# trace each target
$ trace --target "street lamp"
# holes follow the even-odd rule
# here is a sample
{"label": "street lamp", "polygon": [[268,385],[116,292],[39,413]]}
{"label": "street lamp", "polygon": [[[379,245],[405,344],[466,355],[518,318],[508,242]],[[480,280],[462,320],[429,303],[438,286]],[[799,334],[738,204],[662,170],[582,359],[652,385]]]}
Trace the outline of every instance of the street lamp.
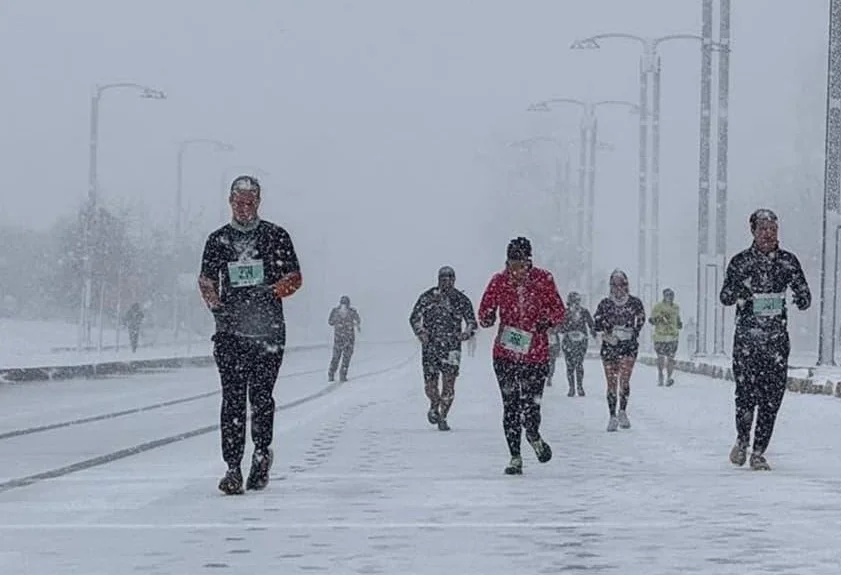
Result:
{"label": "street lamp", "polygon": [[[640,114],[640,107],[636,104],[623,100],[604,100],[593,102],[571,98],[554,98],[531,105],[528,110],[546,112],[551,111],[552,106],[565,104],[580,107],[583,111],[581,127],[580,146],[578,236],[579,247],[585,254],[585,269],[586,277],[583,286],[587,291],[588,296],[592,296],[593,280],[592,282],[593,265],[596,152],[598,145],[598,124],[596,110],[601,107],[612,106],[626,107],[634,114]],[[639,211],[642,219],[641,228],[644,228],[644,207]],[[644,166],[645,157],[641,155],[641,166]],[[645,239],[644,232],[641,232],[641,241]],[[640,253],[644,254],[644,244]],[[584,200],[586,193],[586,204]]]}
{"label": "street lamp", "polygon": [[[234,146],[219,140],[204,138],[193,138],[179,141],[177,156],[177,180],[175,200],[175,221],[173,241],[173,252],[176,264],[176,270],[180,270],[179,250],[182,240],[182,218],[184,155],[189,147],[199,145],[208,145],[218,152],[230,152],[235,150]],[[180,288],[179,271],[176,275],[173,296],[173,340],[177,342],[180,329],[179,306],[179,294]]]}
{"label": "street lamp", "polygon": [[162,91],[140,84],[129,82],[119,82],[96,86],[91,98],[89,146],[89,168],[88,199],[82,234],[84,275],[81,297],[78,347],[80,351],[85,343],[90,343],[90,310],[93,274],[92,248],[90,235],[95,223],[98,207],[98,147],[100,102],[104,94],[109,90],[126,89],[138,92],[140,98],[159,100],[166,99],[166,94]]}
{"label": "street lamp", "polygon": [[[835,366],[836,308],[839,267],[838,256],[838,230],[841,225],[839,214],[841,210],[841,0],[831,0],[830,4],[828,50],[824,191],[822,218],[822,240],[819,313],[818,366]],[[834,237],[835,244],[832,248],[835,254],[834,258],[828,257],[829,241]],[[835,275],[835,284],[831,289],[829,277]],[[833,268],[832,272],[826,268],[830,262]]]}
{"label": "street lamp", "polygon": [[[699,165],[698,245],[697,264],[696,329],[697,353],[706,353],[706,335],[702,331],[702,300],[705,289],[702,271],[707,266],[705,261],[709,248],[710,133],[711,103],[711,50],[716,49],[721,52],[721,63],[719,85],[718,165],[716,235],[717,264],[723,268],[726,248],[727,160],[727,114],[729,66],[729,0],[722,0],[721,43],[712,43],[712,0],[703,0],[702,7],[704,24],[701,36],[693,34],[677,34],[648,38],[622,33],[601,34],[573,42],[571,49],[600,49],[599,41],[606,39],[623,39],[641,43],[643,51],[640,73],[640,93],[641,125],[648,125],[648,77],[653,76],[652,137],[652,176],[651,180],[652,218],[651,235],[652,265],[650,285],[654,298],[659,290],[659,213],[660,147],[660,97],[661,67],[657,51],[660,44],[678,40],[700,41],[702,50],[701,83],[701,119]],[[716,298],[714,352],[723,353],[723,310]],[[641,173],[640,196],[644,196],[645,176]],[[641,134],[641,147],[647,146],[647,135]]]}

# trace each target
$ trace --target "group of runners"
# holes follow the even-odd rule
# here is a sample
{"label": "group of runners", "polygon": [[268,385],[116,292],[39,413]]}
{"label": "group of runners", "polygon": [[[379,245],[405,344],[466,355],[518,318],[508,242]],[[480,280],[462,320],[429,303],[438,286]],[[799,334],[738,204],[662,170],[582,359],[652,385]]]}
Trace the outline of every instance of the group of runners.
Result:
{"label": "group of runners", "polygon": [[[539,462],[549,462],[553,451],[541,433],[541,404],[545,386],[551,384],[557,359],[564,354],[570,397],[584,396],[584,361],[591,338],[600,337],[599,353],[605,375],[609,433],[632,427],[628,414],[631,377],[639,351],[641,331],[647,322],[652,325],[660,386],[673,386],[675,359],[682,323],[674,292],[667,288],[647,319],[642,301],[631,292],[627,273],[617,268],[609,276],[609,291],[591,315],[575,291],[563,299],[550,272],[533,264],[532,244],[526,237],[516,237],[508,243],[504,268],[490,278],[475,313],[470,298],[455,287],[456,271],[446,265],[439,270],[437,284],[419,295],[408,320],[420,344],[425,395],[429,401],[427,420],[441,431],[450,431],[448,417],[454,402],[463,342],[472,354],[478,329],[497,326],[492,351],[493,368],[502,398],[502,426],[510,457],[505,474],[523,474],[521,447],[523,431]],[[258,217],[262,190],[255,176],[236,177],[230,188],[231,221],[209,235],[204,248],[199,279],[200,293],[215,319],[214,352],[222,386],[221,427],[222,456],[228,468],[218,486],[226,495],[265,488],[273,460],[274,386],[283,358],[286,339],[282,302],[302,287],[301,269],[289,234],[281,227]],[[797,256],[779,248],[777,215],[763,208],[750,215],[749,224],[754,240],[751,246],[730,259],[719,298],[724,306],[736,305],[733,363],[735,386],[736,442],[730,453],[730,462],[741,467],[748,461],[751,431],[756,420],[749,466],[756,470],[771,469],[765,455],[785,390],[789,350],[786,296],[788,289],[798,310],[808,309],[812,299]],[[346,381],[356,333],[361,329],[361,318],[345,295],[327,320],[335,329],[333,353],[327,378]],[[254,448],[249,476],[244,483],[240,466],[245,452],[248,400],[251,404],[251,432]]]}

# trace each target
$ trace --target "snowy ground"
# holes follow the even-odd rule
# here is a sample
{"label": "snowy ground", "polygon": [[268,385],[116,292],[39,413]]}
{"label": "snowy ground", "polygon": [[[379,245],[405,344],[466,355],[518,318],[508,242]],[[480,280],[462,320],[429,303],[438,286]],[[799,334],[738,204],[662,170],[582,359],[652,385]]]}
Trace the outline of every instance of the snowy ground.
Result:
{"label": "snowy ground", "polygon": [[[34,321],[0,318],[0,369],[9,368],[38,367],[52,365],[74,365],[105,361],[177,357],[210,353],[209,335],[202,338],[184,336],[179,342],[174,343],[170,329],[159,333],[142,332],[140,345],[136,353],[132,353],[128,346],[129,339],[125,330],[119,335],[120,347],[116,348],[117,336],[115,330],[104,330],[103,349],[78,350],[78,325],[59,321]],[[95,346],[98,342],[98,331],[93,336]]]}
{"label": "snowy ground", "polygon": [[[749,573],[836,574],[841,566],[837,537],[841,530],[841,461],[833,456],[841,447],[836,403],[815,396],[787,395],[769,458],[775,471],[764,473],[732,468],[726,458],[733,439],[731,383],[682,374],[674,388],[656,388],[654,369],[640,366],[634,376],[630,411],[633,429],[609,435],[600,366],[587,362],[587,398],[566,398],[564,384],[548,388],[544,404],[544,435],[554,448],[555,459],[541,466],[525,444],[525,476],[503,476],[507,455],[500,425],[500,402],[486,354],[465,361],[447,434],[425,423],[426,406],[413,345],[361,347],[350,383],[330,389],[324,380],[325,350],[290,354],[276,389],[278,405],[309,397],[307,401],[278,411],[272,484],[263,492],[225,498],[215,490],[223,468],[215,429],[219,399],[214,370],[200,369],[113,379],[0,386],[0,574],[14,574],[365,573],[496,574],[533,573],[710,574]],[[146,406],[146,411],[36,432],[30,429]],[[73,472],[73,464],[126,453],[144,444],[144,452]],[[211,431],[155,448],[151,442],[203,428]],[[52,479],[37,479],[49,470],[59,470]],[[150,407],[183,397],[182,403]]]}

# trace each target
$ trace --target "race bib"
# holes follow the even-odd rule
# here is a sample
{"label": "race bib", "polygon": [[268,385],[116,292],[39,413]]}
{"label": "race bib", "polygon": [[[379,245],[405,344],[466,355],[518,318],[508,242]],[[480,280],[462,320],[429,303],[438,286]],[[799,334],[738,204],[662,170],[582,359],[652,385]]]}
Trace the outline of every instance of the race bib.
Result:
{"label": "race bib", "polygon": [[785,300],[785,293],[763,293],[753,295],[753,312],[755,316],[771,317],[780,315],[783,311]]}
{"label": "race bib", "polygon": [[572,331],[567,334],[569,338],[573,341],[581,341],[585,340],[587,336],[584,332],[578,331]]}
{"label": "race bib", "polygon": [[621,327],[614,327],[613,332],[614,336],[620,341],[628,341],[632,339],[634,335],[634,332],[631,328],[619,326]]}
{"label": "race bib", "polygon": [[228,270],[231,287],[235,288],[256,286],[257,285],[262,285],[264,281],[264,266],[262,260],[242,260],[244,261],[228,262]]}
{"label": "race bib", "polygon": [[446,357],[443,361],[446,364],[454,366],[460,366],[461,352],[458,350],[453,350],[448,353]]}
{"label": "race bib", "polygon": [[528,332],[512,327],[504,327],[501,336],[500,342],[503,348],[514,353],[525,354],[531,349],[532,338],[532,334]]}

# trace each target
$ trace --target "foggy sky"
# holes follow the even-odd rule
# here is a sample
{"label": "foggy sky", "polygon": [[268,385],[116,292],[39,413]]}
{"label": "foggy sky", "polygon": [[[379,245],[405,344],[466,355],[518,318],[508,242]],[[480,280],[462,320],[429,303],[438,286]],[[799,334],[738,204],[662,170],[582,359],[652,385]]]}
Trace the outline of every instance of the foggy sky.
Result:
{"label": "foggy sky", "polygon": [[[95,84],[130,80],[166,91],[167,101],[142,100],[131,91],[107,92],[101,104],[99,187],[106,205],[144,202],[159,221],[172,221],[177,142],[187,138],[216,138],[237,146],[233,154],[192,146],[186,156],[184,179],[185,202],[198,239],[220,225],[221,179],[235,175],[227,166],[256,165],[271,173],[265,180],[263,216],[290,229],[301,256],[306,285],[294,305],[320,317],[345,292],[384,332],[401,327],[418,292],[433,284],[438,266],[454,265],[461,285],[475,301],[491,272],[502,266],[506,239],[523,232],[523,222],[500,209],[499,193],[517,194],[517,179],[502,175],[522,159],[504,148],[506,141],[543,134],[577,138],[577,112],[571,109],[549,115],[524,112],[529,104],[552,97],[638,100],[638,46],[607,41],[599,52],[570,51],[573,39],[604,32],[628,32],[646,36],[700,32],[700,0],[435,0],[262,1],[178,0],[115,1],[9,0],[0,4],[0,71],[5,89],[0,97],[0,167],[5,184],[0,191],[0,221],[42,229],[73,210],[87,193],[89,102]],[[822,168],[824,85],[828,0],[735,0],[732,19],[729,254],[749,243],[746,216],[758,205],[774,207],[793,191],[773,186],[771,170],[798,165],[798,154],[807,155],[810,169]],[[661,284],[673,285],[693,308],[697,202],[699,47],[694,42],[663,45],[661,210]],[[636,268],[637,122],[619,109],[600,114],[600,137],[617,148],[598,157],[596,268]],[[534,203],[532,226],[552,225],[552,216],[527,197]],[[796,241],[782,213],[782,239]]]}

